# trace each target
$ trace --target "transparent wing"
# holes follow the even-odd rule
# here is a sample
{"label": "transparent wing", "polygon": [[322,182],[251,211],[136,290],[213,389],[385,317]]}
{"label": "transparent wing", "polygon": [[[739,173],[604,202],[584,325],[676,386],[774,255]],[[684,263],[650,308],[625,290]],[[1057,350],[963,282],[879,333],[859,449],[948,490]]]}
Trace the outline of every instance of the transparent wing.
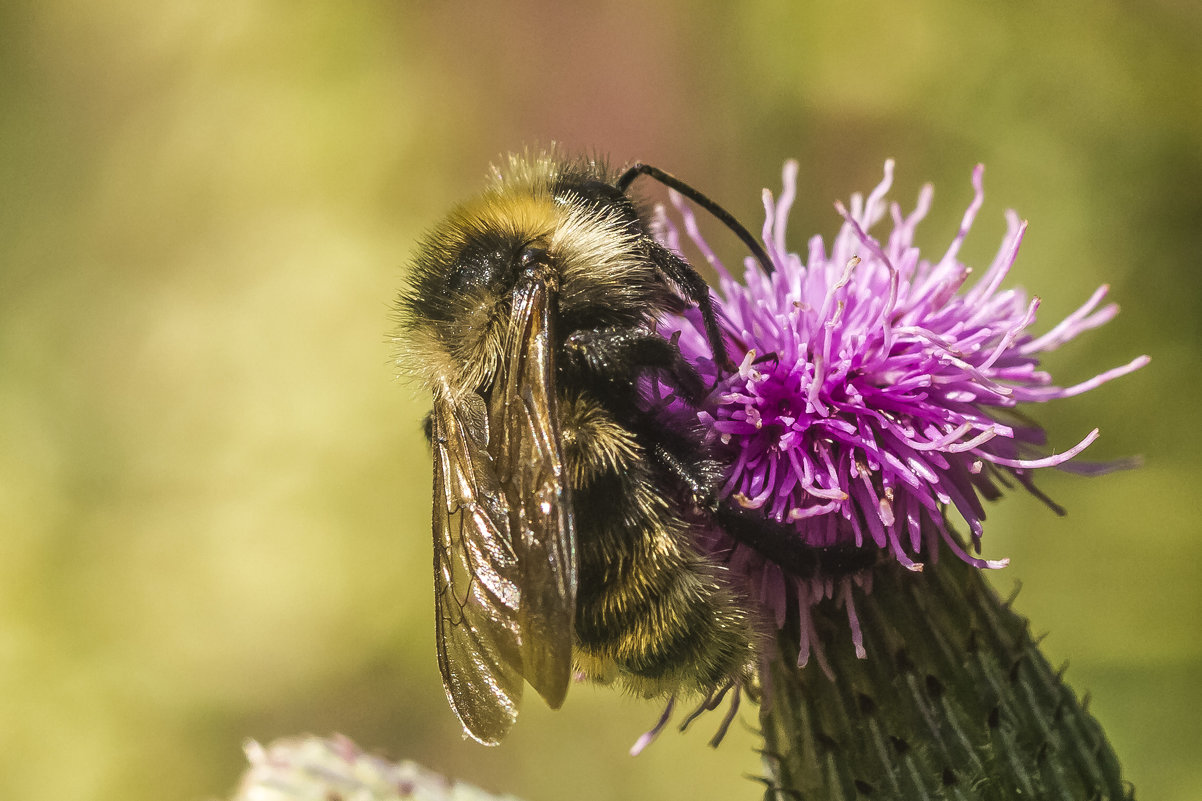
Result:
{"label": "transparent wing", "polygon": [[571,674],[577,574],[576,539],[561,450],[555,394],[551,310],[554,295],[540,279],[526,277],[514,291],[503,373],[499,376],[488,405],[492,436],[490,444],[503,494],[509,504],[509,526],[520,572],[521,601],[518,617],[522,673],[551,707],[558,708],[563,702]]}
{"label": "transparent wing", "polygon": [[487,745],[497,744],[515,722],[522,689],[519,609],[521,604],[519,558],[510,539],[510,511],[487,448],[489,440],[487,413],[483,399],[474,393],[459,401],[452,401],[447,393],[436,392],[432,417],[432,443],[435,457],[433,519],[436,634],[439,665],[448,699],[470,736]]}

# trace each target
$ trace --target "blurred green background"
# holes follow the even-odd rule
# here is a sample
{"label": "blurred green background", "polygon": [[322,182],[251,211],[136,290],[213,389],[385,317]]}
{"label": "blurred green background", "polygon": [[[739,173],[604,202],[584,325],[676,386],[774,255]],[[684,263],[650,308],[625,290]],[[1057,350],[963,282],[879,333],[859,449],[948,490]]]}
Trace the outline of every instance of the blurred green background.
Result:
{"label": "blurred green background", "polygon": [[791,224],[794,247],[839,227],[831,202],[876,185],[885,157],[898,159],[897,198],[909,205],[923,181],[936,182],[936,205],[919,241],[941,253],[970,198],[971,166],[986,162],[987,203],[962,256],[979,265],[993,256],[1010,206],[1032,222],[1012,280],[1042,295],[1041,332],[1107,281],[1125,310],[1114,323],[1053,355],[1049,366],[1067,384],[1149,352],[1152,366],[1088,396],[1038,410],[1060,448],[1101,426],[1094,459],[1143,454],[1143,469],[1093,480],[1050,474],[1041,485],[1071,510],[1065,520],[1019,495],[991,509],[985,554],[1014,560],[995,580],[1004,593],[1023,580],[1018,605],[1078,691],[1087,691],[1142,799],[1202,798],[1202,561],[1198,409],[1202,230],[1202,6],[1192,0],[996,5],[933,0],[911,4],[659,3],[289,3],[258,0],[211,4],[50,0],[0,5],[0,797],[27,799],[212,799],[229,793],[242,767],[242,739],[342,731],[369,748],[526,798],[758,798],[752,736],[738,728],[716,753],[704,747],[715,721],[684,737],[666,736],[637,760],[624,753],[660,709],[604,689],[576,687],[560,714],[531,701],[505,746],[490,750],[462,741],[437,679],[431,620],[428,457],[420,434],[421,398],[394,377],[387,340],[392,300],[417,234],[478,185],[489,163],[508,150],[549,142],[649,161],[685,177],[758,227],[761,186],[777,187],[783,159],[801,159],[803,191]]}

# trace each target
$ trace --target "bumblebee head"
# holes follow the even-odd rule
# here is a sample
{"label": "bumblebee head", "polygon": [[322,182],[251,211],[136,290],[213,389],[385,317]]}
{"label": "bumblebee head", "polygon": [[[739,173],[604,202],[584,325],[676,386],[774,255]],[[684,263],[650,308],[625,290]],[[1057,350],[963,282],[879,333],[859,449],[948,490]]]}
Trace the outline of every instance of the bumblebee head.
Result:
{"label": "bumblebee head", "polygon": [[560,263],[549,251],[557,225],[555,205],[548,199],[540,203],[532,197],[508,196],[491,193],[457,208],[424,239],[417,253],[408,284],[401,297],[402,332],[400,360],[409,373],[431,385],[441,383],[464,390],[480,389],[491,382],[504,352],[513,294],[521,282],[537,272],[554,290],[559,284]]}
{"label": "bumblebee head", "polygon": [[523,283],[535,276],[546,285],[553,302],[556,327],[563,335],[577,328],[607,325],[636,325],[649,321],[648,298],[666,287],[647,256],[647,231],[632,205],[599,168],[591,165],[567,167],[548,161],[518,161],[482,195],[456,208],[422,240],[399,303],[401,321],[398,361],[404,371],[428,386],[448,386],[459,392],[480,390],[490,385],[506,350],[512,299]]}

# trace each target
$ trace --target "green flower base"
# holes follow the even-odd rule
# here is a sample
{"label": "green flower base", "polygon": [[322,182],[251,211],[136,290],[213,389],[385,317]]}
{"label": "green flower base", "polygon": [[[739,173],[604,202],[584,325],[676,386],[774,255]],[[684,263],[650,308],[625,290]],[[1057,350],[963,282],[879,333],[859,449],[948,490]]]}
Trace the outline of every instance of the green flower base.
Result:
{"label": "green flower base", "polygon": [[846,611],[830,600],[813,608],[813,621],[834,679],[829,678],[813,657],[804,669],[797,669],[798,642],[782,632],[765,684],[766,699],[761,712],[769,796],[816,801],[827,799],[1007,801],[1014,799],[1132,800],[1133,789],[1122,781],[1119,762],[1098,723],[1042,655],[1022,618],[988,586],[980,571],[948,554],[919,575],[891,562],[876,569],[871,593],[854,593],[868,659],[856,659],[850,639]]}

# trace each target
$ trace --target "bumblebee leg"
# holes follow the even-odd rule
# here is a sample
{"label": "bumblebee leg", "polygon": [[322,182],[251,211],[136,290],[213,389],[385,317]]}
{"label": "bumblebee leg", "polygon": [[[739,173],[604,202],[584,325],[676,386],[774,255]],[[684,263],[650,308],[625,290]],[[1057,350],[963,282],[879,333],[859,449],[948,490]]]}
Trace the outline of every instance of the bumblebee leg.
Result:
{"label": "bumblebee leg", "polygon": [[695,406],[705,397],[707,387],[694,366],[684,358],[676,344],[656,334],[637,330],[615,328],[576,331],[567,338],[564,348],[567,364],[594,378],[609,382],[620,381],[628,385],[634,377],[649,370],[661,370],[684,400]]}
{"label": "bumblebee leg", "polygon": [[650,451],[655,462],[686,494],[696,511],[711,514],[718,504],[717,491],[721,484],[723,466],[715,460],[698,460],[695,455],[682,453],[679,442],[668,443],[662,433],[657,435]]}
{"label": "bumblebee leg", "polygon": [[696,304],[701,314],[705,330],[716,364],[725,372],[734,372],[738,368],[728,355],[722,334],[718,326],[708,283],[689,263],[658,243],[652,242],[650,246],[650,254],[653,261],[668,278],[681,288],[687,298]]}
{"label": "bumblebee leg", "polygon": [[878,549],[857,547],[853,544],[814,548],[802,541],[794,527],[765,517],[760,510],[749,510],[738,508],[718,498],[718,489],[722,484],[724,468],[718,461],[699,456],[691,443],[665,430],[648,428],[640,432],[640,437],[650,445],[648,451],[661,470],[687,494],[698,510],[707,515],[733,540],[752,549],[796,577],[807,578],[818,576],[837,578],[872,567],[880,557]]}
{"label": "bumblebee leg", "polygon": [[880,551],[872,547],[858,547],[853,544],[816,547],[805,544],[799,537],[795,528],[765,517],[757,510],[738,509],[722,502],[713,512],[713,519],[725,533],[734,540],[751,548],[793,575],[800,578],[824,577],[837,578],[856,573],[871,567],[878,561]]}

